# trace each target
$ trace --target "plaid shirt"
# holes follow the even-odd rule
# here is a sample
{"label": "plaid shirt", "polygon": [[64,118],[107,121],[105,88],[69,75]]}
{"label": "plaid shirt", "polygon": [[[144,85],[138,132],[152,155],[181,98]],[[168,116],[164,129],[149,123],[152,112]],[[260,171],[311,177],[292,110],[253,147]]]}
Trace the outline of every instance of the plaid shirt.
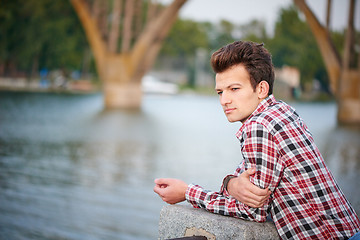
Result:
{"label": "plaid shirt", "polygon": [[250,181],[261,188],[269,188],[272,192],[270,198],[262,208],[252,208],[238,201],[229,195],[223,182],[220,192],[214,192],[208,191],[197,185],[189,184],[186,194],[186,200],[196,208],[204,208],[211,212],[258,222],[265,222],[269,212],[278,230],[279,236],[283,239],[347,239],[360,230],[360,222],[355,212],[341,191],[327,167],[306,125],[293,108],[281,101],[277,102],[272,95],[260,103],[257,108],[241,127],[236,135],[240,142],[243,160],[233,175],[227,176],[224,180],[231,176],[237,176],[247,169],[256,166],[256,174],[251,176]]}

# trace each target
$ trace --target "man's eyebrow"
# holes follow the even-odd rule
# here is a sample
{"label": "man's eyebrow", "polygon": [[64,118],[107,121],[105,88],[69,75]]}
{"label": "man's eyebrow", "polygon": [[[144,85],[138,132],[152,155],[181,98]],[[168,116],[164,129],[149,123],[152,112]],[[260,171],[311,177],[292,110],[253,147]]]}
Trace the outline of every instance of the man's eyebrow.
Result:
{"label": "man's eyebrow", "polygon": [[224,87],[225,88],[215,88],[215,91],[221,91],[223,89],[227,89],[231,88],[235,86],[242,86],[242,84],[238,83],[233,83],[229,85]]}
{"label": "man's eyebrow", "polygon": [[229,84],[231,85],[227,86],[227,88],[231,88],[235,86],[242,86],[242,84],[238,83],[232,83],[234,84]]}
{"label": "man's eyebrow", "polygon": [[219,88],[215,88],[215,91],[221,91],[223,89]]}

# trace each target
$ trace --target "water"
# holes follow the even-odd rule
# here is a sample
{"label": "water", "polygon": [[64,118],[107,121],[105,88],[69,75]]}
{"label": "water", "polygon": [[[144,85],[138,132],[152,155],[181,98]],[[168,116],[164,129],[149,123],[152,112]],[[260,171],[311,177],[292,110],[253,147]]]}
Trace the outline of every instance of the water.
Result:
{"label": "water", "polygon": [[[159,213],[164,204],[152,190],[154,177],[174,177],[198,184],[210,189],[218,190],[223,177],[234,170],[240,160],[238,143],[234,135],[240,125],[228,123],[220,108],[217,97],[180,95],[176,96],[146,96],[141,111],[104,111],[101,94],[87,95],[70,95],[19,93],[1,93],[0,94],[0,239],[97,239],[157,239]],[[297,103],[293,104],[308,124],[330,168],[342,189],[359,214],[360,210],[360,192],[358,185],[360,178],[360,130],[336,127],[336,107],[334,103],[317,104]]]}

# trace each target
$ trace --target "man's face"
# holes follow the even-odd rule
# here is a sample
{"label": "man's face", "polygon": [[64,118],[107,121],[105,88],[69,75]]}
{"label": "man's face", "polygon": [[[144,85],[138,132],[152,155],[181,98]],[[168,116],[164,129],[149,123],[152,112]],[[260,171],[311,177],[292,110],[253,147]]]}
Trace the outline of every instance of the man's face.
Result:
{"label": "man's face", "polygon": [[242,123],[251,115],[258,105],[263,99],[259,98],[258,93],[258,86],[255,92],[251,85],[250,81],[250,77],[247,71],[243,65],[239,64],[232,67],[225,71],[221,73],[216,73],[216,86],[215,88],[219,96],[221,105],[222,105],[225,114],[229,122],[241,121]]}

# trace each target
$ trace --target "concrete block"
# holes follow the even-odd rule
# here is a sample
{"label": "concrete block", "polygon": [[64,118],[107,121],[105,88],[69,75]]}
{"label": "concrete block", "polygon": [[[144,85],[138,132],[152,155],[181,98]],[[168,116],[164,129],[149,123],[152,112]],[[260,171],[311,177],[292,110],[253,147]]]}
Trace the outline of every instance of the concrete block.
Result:
{"label": "concrete block", "polygon": [[273,222],[257,223],[211,213],[210,213],[203,209],[196,209],[188,205],[167,205],[161,210],[159,224],[159,239],[161,240],[185,237],[188,236],[205,236],[209,239],[215,239],[220,240],[224,239],[241,240],[247,240],[251,239],[256,240],[271,239],[278,240],[279,238],[277,231]]}

